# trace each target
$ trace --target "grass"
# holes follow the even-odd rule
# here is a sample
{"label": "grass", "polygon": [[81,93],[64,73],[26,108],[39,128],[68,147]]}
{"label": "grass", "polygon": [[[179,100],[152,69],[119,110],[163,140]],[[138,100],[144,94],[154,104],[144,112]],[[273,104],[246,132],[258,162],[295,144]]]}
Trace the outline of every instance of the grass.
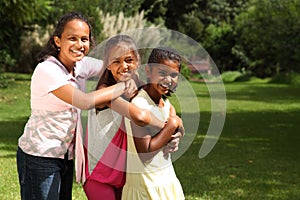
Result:
{"label": "grass", "polygon": [[[236,83],[226,84],[227,106],[226,121],[221,135],[213,150],[206,157],[199,159],[198,154],[208,127],[211,115],[210,110],[210,97],[205,84],[192,82],[191,84],[195,91],[200,105],[201,117],[198,132],[188,149],[174,164],[177,175],[181,182],[187,199],[228,199],[232,200],[237,199],[300,199],[300,175],[299,171],[300,163],[300,137],[299,133],[300,127],[300,93],[298,87],[281,84],[252,83]],[[17,146],[17,140],[22,131],[30,112],[29,107],[29,79],[21,79],[12,83],[5,89],[0,89],[0,178],[0,199],[19,199],[19,188],[15,160],[15,154]],[[81,186],[75,183],[73,191],[73,199],[86,199]],[[194,120],[190,120],[185,126],[192,125]],[[177,103],[172,99],[177,108]]]}

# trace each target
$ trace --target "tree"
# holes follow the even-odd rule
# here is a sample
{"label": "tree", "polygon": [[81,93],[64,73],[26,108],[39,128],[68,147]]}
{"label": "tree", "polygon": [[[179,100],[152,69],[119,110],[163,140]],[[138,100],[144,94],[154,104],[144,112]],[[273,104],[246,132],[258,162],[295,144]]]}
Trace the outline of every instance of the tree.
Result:
{"label": "tree", "polygon": [[1,19],[0,24],[1,28],[0,37],[0,69],[5,70],[12,70],[13,66],[16,62],[19,55],[19,50],[20,38],[23,33],[28,29],[30,29],[30,24],[43,19],[46,20],[51,9],[51,5],[52,1],[38,0],[30,0],[26,1],[18,0],[4,0],[0,2],[0,17]]}
{"label": "tree", "polygon": [[257,75],[262,77],[275,75],[280,72],[289,72],[293,71],[300,72],[299,66],[300,60],[300,34],[299,36],[300,28],[300,1],[296,0],[288,0],[284,1],[276,0],[255,0],[247,10],[237,18],[237,30],[240,34],[239,46],[241,47],[241,52],[247,62],[249,70],[254,71]]}
{"label": "tree", "polygon": [[[247,0],[189,0],[183,1],[169,0],[160,1],[162,0],[146,0],[143,5],[142,8],[146,10],[146,18],[154,23],[157,18],[162,18],[165,23],[164,24],[167,28],[175,30],[185,34],[197,41],[207,50],[221,71],[239,69],[240,67],[237,56],[233,53],[236,42],[237,35],[235,34],[234,21],[235,17],[245,9]],[[154,8],[160,8],[164,5],[168,10],[158,9]]]}

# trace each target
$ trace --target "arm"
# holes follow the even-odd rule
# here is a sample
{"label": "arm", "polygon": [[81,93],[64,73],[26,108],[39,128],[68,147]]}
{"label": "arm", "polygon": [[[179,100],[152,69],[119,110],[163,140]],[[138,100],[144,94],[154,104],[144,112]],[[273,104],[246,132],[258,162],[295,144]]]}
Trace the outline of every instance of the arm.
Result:
{"label": "arm", "polygon": [[166,125],[159,133],[154,136],[150,136],[148,128],[140,127],[133,123],[131,123],[132,131],[134,138],[135,145],[141,159],[144,162],[153,158],[157,152],[167,144],[172,138],[173,133],[179,128],[182,126],[182,122],[180,118],[177,116],[171,116],[168,121]]}
{"label": "arm", "polygon": [[84,110],[87,110],[94,107],[95,106],[107,105],[111,100],[115,99],[123,94],[125,89],[125,84],[123,81],[112,86],[106,87],[90,93],[85,93],[76,88],[69,84],[63,86],[51,92],[55,95],[55,96],[64,101],[67,103],[74,105],[74,106]]}
{"label": "arm", "polygon": [[130,119],[136,124],[143,127],[149,125],[160,129],[164,127],[165,123],[156,118],[149,110],[139,108],[135,105],[120,97],[112,101],[110,105],[108,105],[110,108],[122,115]]}
{"label": "arm", "polygon": [[[184,133],[184,128],[182,125],[182,128],[176,130],[174,134],[171,136],[172,138],[168,143],[165,148],[164,151],[166,153],[173,153],[177,151],[179,146],[180,138],[183,137]],[[176,111],[173,105],[171,104],[170,110],[170,114],[168,115],[173,116],[175,116],[176,115]]]}

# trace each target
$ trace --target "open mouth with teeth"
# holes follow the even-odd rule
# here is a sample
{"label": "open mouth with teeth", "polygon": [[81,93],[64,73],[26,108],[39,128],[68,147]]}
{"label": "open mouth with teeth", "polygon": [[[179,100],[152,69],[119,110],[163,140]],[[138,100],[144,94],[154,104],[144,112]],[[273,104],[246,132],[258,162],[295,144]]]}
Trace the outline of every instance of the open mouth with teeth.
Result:
{"label": "open mouth with teeth", "polygon": [[71,50],[72,53],[78,56],[84,55],[84,50],[78,50],[80,51],[76,50]]}
{"label": "open mouth with teeth", "polygon": [[157,84],[164,90],[167,90],[167,92],[170,88],[171,84],[165,83],[161,84]]}
{"label": "open mouth with teeth", "polygon": [[132,73],[128,72],[120,72],[119,74],[121,78],[119,79],[123,80],[123,81],[128,79],[131,78]]}

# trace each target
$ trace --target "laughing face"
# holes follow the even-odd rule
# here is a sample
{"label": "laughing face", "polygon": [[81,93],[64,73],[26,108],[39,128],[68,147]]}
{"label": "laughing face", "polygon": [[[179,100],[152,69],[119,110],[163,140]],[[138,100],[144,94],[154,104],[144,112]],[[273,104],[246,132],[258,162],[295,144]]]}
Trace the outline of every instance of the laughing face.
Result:
{"label": "laughing face", "polygon": [[60,48],[60,52],[58,56],[60,60],[69,70],[73,68],[76,61],[80,61],[89,51],[90,41],[89,37],[90,31],[88,24],[87,24],[83,21],[77,19],[73,19],[75,20],[70,21],[65,25],[64,30],[60,37],[56,36],[54,38],[55,44]]}
{"label": "laughing face", "polygon": [[148,80],[150,84],[151,90],[151,95],[153,99],[159,98],[163,95],[167,94],[170,90],[172,90],[177,86],[178,78],[180,71],[179,63],[178,61],[170,60],[165,60],[160,64],[152,64],[152,66],[148,67],[146,71],[147,71]]}
{"label": "laughing face", "polygon": [[134,50],[130,49],[126,43],[120,43],[120,44],[110,50],[108,61],[109,65],[108,65],[107,69],[110,70],[114,78],[117,82],[120,81],[125,81],[129,79],[136,69],[138,65],[138,60],[137,55],[136,55]]}

